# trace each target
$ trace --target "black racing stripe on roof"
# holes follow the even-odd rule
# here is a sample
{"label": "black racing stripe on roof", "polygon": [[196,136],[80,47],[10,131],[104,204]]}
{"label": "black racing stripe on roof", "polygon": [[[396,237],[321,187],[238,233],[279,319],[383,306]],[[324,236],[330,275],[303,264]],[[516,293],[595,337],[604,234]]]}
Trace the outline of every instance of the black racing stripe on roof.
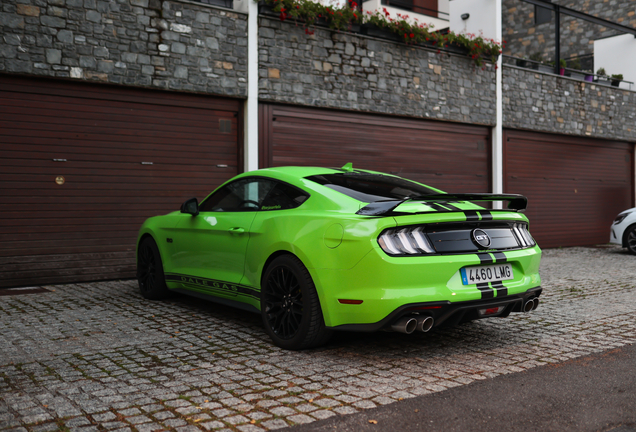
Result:
{"label": "black racing stripe on roof", "polygon": [[455,211],[460,211],[462,210],[452,204],[448,203],[443,203],[443,206],[450,210]]}
{"label": "black racing stripe on roof", "polygon": [[439,204],[435,203],[428,203],[427,201],[426,205],[434,209],[434,210],[441,211],[448,210],[448,209]]}

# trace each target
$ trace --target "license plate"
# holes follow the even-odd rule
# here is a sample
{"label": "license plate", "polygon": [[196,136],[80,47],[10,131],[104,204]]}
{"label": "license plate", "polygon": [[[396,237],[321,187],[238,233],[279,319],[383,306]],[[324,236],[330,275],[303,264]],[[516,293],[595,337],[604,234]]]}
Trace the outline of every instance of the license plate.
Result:
{"label": "license plate", "polygon": [[493,265],[463,268],[461,270],[462,281],[464,285],[468,285],[491,282],[509,280],[514,278],[513,274],[512,265],[508,263],[507,263]]}

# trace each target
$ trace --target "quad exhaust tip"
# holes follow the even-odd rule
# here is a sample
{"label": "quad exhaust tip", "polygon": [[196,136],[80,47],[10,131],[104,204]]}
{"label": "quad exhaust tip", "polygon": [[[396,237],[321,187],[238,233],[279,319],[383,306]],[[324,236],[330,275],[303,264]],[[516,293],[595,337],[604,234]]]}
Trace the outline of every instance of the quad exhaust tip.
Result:
{"label": "quad exhaust tip", "polygon": [[434,323],[434,319],[432,317],[428,316],[422,316],[417,318],[417,324],[416,329],[419,331],[424,332],[428,332],[432,328]]}
{"label": "quad exhaust tip", "polygon": [[433,327],[434,323],[434,319],[429,316],[422,316],[418,317],[402,317],[390,326],[393,331],[409,334],[413,333],[416,330],[422,332],[428,332]]}
{"label": "quad exhaust tip", "polygon": [[539,304],[539,300],[536,296],[535,298],[532,298],[525,302],[523,306],[523,312],[528,312],[536,310]]}
{"label": "quad exhaust tip", "polygon": [[395,323],[390,326],[393,331],[409,334],[413,333],[416,329],[417,325],[417,319],[410,317],[403,317],[395,322]]}

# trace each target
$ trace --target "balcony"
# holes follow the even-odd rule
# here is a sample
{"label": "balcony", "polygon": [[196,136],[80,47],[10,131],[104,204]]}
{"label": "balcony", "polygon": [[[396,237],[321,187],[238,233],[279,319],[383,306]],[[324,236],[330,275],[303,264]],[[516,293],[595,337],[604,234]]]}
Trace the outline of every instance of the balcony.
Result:
{"label": "balcony", "polygon": [[565,61],[565,67],[556,68],[554,62],[548,63],[536,60],[511,56],[507,55],[503,55],[503,63],[507,65],[511,65],[526,69],[533,70],[544,73],[567,77],[573,79],[597,84],[605,86],[610,86],[632,91],[636,90],[636,87],[633,82],[611,76],[595,74],[590,70],[582,70],[579,68],[570,67],[572,62],[578,66],[581,62],[577,59],[569,61]]}
{"label": "balcony", "polygon": [[409,17],[409,21],[431,26],[437,30],[443,29],[449,27],[449,0],[365,0],[363,3],[363,10],[372,12],[377,10],[382,11],[386,9],[392,18],[396,18],[398,14]]}

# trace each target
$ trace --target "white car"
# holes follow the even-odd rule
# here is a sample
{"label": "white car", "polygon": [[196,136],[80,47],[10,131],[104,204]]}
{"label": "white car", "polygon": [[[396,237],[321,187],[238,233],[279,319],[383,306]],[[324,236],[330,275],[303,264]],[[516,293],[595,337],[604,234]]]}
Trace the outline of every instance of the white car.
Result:
{"label": "white car", "polygon": [[627,248],[630,253],[636,254],[636,208],[631,208],[620,213],[616,218],[611,226],[610,243],[617,244]]}

